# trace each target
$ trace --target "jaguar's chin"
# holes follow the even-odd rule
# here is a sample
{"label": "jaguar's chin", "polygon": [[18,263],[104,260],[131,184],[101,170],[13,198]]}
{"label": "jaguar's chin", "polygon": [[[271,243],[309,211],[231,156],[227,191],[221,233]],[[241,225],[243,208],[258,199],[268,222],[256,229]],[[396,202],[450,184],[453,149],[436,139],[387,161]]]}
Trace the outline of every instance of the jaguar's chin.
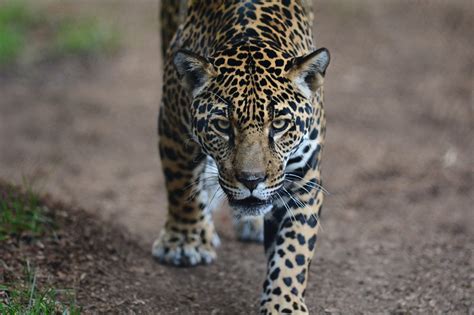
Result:
{"label": "jaguar's chin", "polygon": [[266,200],[259,199],[255,197],[251,196],[244,199],[233,199],[229,198],[229,205],[234,209],[235,217],[252,216],[259,216],[264,215],[270,211],[273,206],[271,198]]}

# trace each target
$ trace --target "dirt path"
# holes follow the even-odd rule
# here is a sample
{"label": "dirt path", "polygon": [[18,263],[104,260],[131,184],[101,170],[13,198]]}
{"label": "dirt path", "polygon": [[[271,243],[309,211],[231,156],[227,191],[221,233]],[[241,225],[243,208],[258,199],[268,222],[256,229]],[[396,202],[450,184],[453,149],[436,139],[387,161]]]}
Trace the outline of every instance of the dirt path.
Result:
{"label": "dirt path", "polygon": [[[471,37],[474,26],[474,8],[469,0],[420,2],[398,1],[340,1],[326,0],[316,7],[316,42],[329,48],[333,56],[327,80],[328,139],[323,161],[325,182],[332,195],[327,198],[323,219],[323,228],[311,273],[306,303],[314,313],[444,312],[465,314],[473,311],[472,303],[474,274],[472,253],[474,217],[472,213],[474,145],[472,141],[473,123],[474,49]],[[142,274],[136,276],[147,310],[181,314],[247,314],[256,309],[265,266],[262,247],[255,245],[241,244],[235,240],[225,211],[217,215],[218,226],[223,242],[217,263],[211,266],[185,269],[163,267],[153,262],[147,253],[162,224],[165,212],[163,184],[156,151],[155,121],[160,93],[160,63],[155,1],[116,1],[112,3],[87,0],[78,5],[70,1],[63,5],[100,15],[105,14],[122,28],[126,42],[124,51],[112,60],[82,64],[41,65],[32,71],[0,75],[0,177],[19,181],[22,175],[36,179],[38,186],[58,197],[97,212],[107,221],[120,225],[137,239],[136,261],[143,265]]]}

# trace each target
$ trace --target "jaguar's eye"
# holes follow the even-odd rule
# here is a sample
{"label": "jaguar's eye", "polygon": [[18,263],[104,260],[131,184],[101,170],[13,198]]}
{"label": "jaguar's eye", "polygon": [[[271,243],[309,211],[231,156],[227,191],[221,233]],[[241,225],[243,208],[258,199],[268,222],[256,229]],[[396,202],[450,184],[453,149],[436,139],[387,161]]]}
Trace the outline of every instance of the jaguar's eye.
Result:
{"label": "jaguar's eye", "polygon": [[218,119],[217,119],[212,121],[212,123],[216,130],[225,134],[228,134],[230,131],[230,123],[228,120]]}
{"label": "jaguar's eye", "polygon": [[288,127],[290,123],[290,121],[286,119],[279,119],[272,122],[272,126],[273,130],[275,133],[279,133],[285,131]]}

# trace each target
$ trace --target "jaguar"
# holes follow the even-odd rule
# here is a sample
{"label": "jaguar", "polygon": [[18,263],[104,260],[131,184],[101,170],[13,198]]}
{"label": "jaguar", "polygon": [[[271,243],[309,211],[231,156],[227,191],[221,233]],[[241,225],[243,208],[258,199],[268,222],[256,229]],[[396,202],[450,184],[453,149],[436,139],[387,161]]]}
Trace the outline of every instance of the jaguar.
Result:
{"label": "jaguar", "polygon": [[164,58],[163,88],[158,120],[159,148],[168,201],[166,222],[158,238],[153,244],[152,253],[160,262],[178,266],[192,266],[210,263],[216,259],[216,248],[220,243],[212,218],[212,211],[222,205],[217,200],[227,199],[233,217],[238,239],[263,243],[267,262],[267,268],[259,310],[260,314],[308,314],[304,299],[310,265],[315,249],[325,191],[321,179],[321,158],[325,134],[324,92],[323,85],[330,58],[329,50],[315,47],[312,31],[313,17],[311,0],[212,0],[163,0],[161,14],[162,49]]}

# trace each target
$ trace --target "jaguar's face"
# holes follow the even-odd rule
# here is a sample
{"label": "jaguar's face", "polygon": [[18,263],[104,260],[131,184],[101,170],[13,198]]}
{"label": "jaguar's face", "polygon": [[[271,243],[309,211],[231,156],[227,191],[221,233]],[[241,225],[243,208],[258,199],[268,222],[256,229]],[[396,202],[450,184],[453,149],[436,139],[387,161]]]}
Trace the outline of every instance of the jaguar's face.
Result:
{"label": "jaguar's face", "polygon": [[285,169],[289,159],[311,130],[318,127],[313,118],[315,111],[320,105],[315,96],[322,85],[323,77],[330,58],[327,50],[322,49],[302,58],[290,58],[274,52],[271,58],[241,47],[234,50],[233,57],[227,50],[216,57],[205,59],[188,52],[178,52],[175,58],[175,65],[185,85],[191,92],[193,98],[191,114],[193,136],[207,154],[212,157],[218,166],[219,184],[227,196],[236,216],[263,214],[271,210],[273,200],[281,198],[280,194],[285,181]]}

